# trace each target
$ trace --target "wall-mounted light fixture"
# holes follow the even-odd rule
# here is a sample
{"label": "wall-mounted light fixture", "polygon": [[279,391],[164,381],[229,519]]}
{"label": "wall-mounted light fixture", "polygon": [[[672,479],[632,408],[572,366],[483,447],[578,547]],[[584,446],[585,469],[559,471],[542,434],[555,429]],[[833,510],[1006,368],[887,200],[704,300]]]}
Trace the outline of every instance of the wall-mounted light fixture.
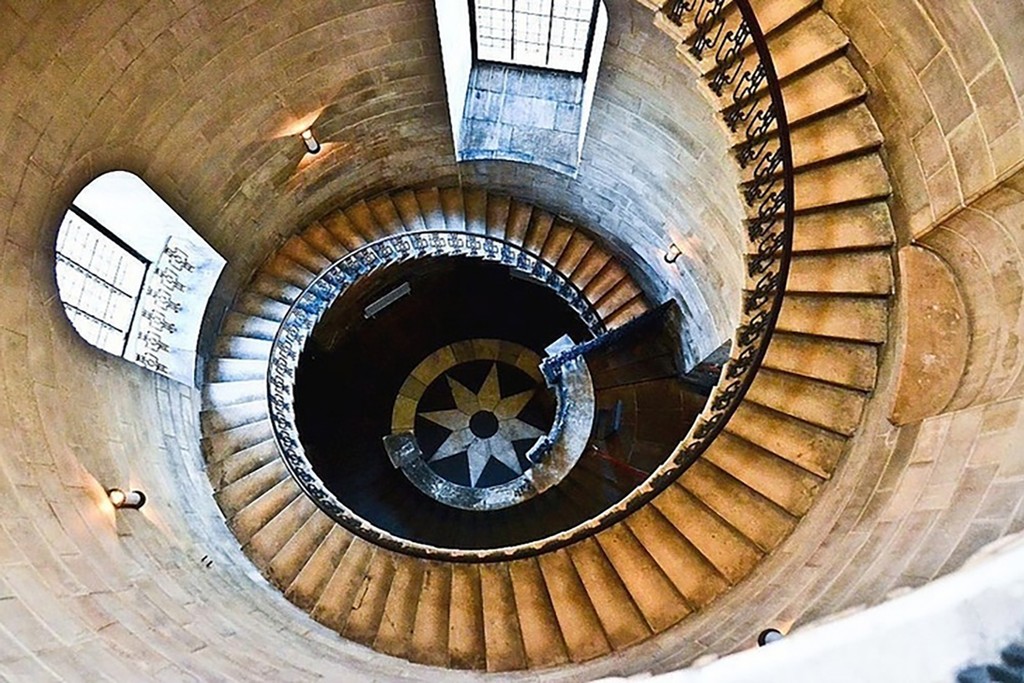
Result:
{"label": "wall-mounted light fixture", "polygon": [[117,509],[139,509],[146,503],[146,497],[144,493],[137,490],[125,491],[119,488],[112,488],[107,490],[108,497],[112,505]]}
{"label": "wall-mounted light fixture", "polygon": [[321,149],[321,145],[314,136],[311,129],[306,129],[301,133],[301,137],[306,148],[310,154],[315,154],[319,153]]}
{"label": "wall-mounted light fixture", "polygon": [[674,243],[669,245],[668,249],[664,257],[665,262],[671,264],[675,263],[681,254],[681,250]]}
{"label": "wall-mounted light fixture", "polygon": [[777,641],[783,639],[784,635],[782,632],[774,628],[769,628],[762,631],[758,636],[757,640],[758,646],[764,646]]}

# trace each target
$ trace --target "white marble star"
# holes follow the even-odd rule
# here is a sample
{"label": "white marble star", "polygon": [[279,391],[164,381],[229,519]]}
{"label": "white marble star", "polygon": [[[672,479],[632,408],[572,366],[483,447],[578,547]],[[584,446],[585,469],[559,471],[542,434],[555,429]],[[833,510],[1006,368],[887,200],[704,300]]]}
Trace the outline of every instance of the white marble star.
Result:
{"label": "white marble star", "polygon": [[[517,474],[523,473],[513,442],[518,440],[541,437],[544,432],[517,418],[535,393],[534,389],[502,398],[496,363],[491,368],[479,391],[473,392],[450,376],[445,376],[456,404],[456,409],[425,412],[421,416],[451,431],[449,435],[430,459],[431,462],[445,459],[463,452],[467,453],[471,487],[476,487],[482,473],[492,458],[498,461]],[[490,437],[482,438],[473,433],[470,427],[471,420],[478,412],[486,412],[493,415],[498,425],[497,431]]]}

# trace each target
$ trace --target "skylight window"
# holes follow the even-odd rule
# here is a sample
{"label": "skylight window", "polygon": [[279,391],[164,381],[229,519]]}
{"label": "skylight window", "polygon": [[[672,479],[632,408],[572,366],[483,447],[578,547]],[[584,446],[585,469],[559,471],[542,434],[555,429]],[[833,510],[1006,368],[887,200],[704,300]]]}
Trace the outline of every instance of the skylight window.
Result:
{"label": "skylight window", "polygon": [[474,7],[476,58],[479,60],[581,73],[586,69],[597,5],[593,0],[475,0]]}

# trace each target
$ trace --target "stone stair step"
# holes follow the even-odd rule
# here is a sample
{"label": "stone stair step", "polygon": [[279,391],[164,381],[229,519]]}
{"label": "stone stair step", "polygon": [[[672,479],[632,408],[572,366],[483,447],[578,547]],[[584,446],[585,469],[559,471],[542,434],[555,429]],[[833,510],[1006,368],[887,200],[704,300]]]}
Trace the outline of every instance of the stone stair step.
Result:
{"label": "stone stair step", "polygon": [[776,547],[795,527],[797,520],[775,504],[752,489],[706,460],[699,459],[679,478],[679,483],[695,497],[763,551],[767,553]]}
{"label": "stone stair step", "polygon": [[836,385],[869,392],[874,386],[877,378],[878,348],[872,344],[849,342],[820,337],[813,337],[776,331],[764,360],[763,367],[808,377]]}
{"label": "stone stair step", "polygon": [[[753,0],[750,4],[755,11],[762,33],[769,38],[800,15],[818,5],[818,0]],[[724,24],[721,35],[725,35],[738,29],[742,20],[742,15],[735,3],[729,2],[723,10]],[[690,15],[685,23],[689,27],[683,40],[689,45],[696,41],[694,15]],[[702,64],[713,62],[714,56],[718,49],[718,44],[704,51]],[[745,49],[747,53],[755,51],[751,40]],[[712,69],[705,67],[705,73],[709,73]],[[715,27],[712,33],[717,33],[719,29]]]}
{"label": "stone stair step", "polygon": [[440,192],[437,187],[433,187],[419,190],[415,193],[421,215],[427,229],[434,230],[442,230],[446,229],[445,217],[441,202]]}
{"label": "stone stair step", "polygon": [[486,191],[478,188],[465,188],[463,193],[464,197],[466,231],[477,234],[486,234],[487,230],[486,219],[487,221],[487,206],[488,196]]}
{"label": "stone stair step", "polygon": [[611,255],[595,243],[587,252],[581,261],[573,271],[570,279],[581,291],[585,291],[586,289],[594,279],[608,264],[612,259]]}
{"label": "stone stair step", "polygon": [[593,305],[627,277],[625,270],[616,260],[610,259],[606,264],[582,289],[582,293]]}
{"label": "stone stair step", "polygon": [[795,254],[792,258],[786,292],[825,294],[849,294],[887,296],[893,292],[895,280],[890,252],[885,250],[858,252],[830,252],[818,254]]}
{"label": "stone stair step", "polygon": [[367,200],[366,204],[369,208],[375,222],[384,233],[386,235],[391,235],[407,231],[406,228],[393,202],[390,194],[382,194]]}
{"label": "stone stair step", "polygon": [[207,469],[207,474],[213,488],[217,491],[265,466],[272,461],[280,459],[279,452],[275,440],[264,441],[242,450],[225,453],[214,453],[208,458]]}
{"label": "stone stair step", "polygon": [[673,583],[626,525],[619,524],[611,527],[596,535],[596,540],[619,576],[652,632],[660,632],[675,624],[692,611],[683,596],[676,589]]}
{"label": "stone stair step", "polygon": [[506,563],[495,563],[479,565],[487,671],[492,672],[512,671],[526,667],[526,657],[511,578]]}
{"label": "stone stair step", "polygon": [[393,204],[406,231],[422,231],[427,229],[427,225],[416,194],[413,190],[403,190],[391,196]]}
{"label": "stone stair step", "polygon": [[424,573],[423,583],[408,651],[409,658],[416,662],[432,666],[449,667],[449,612],[451,601],[451,588],[452,574],[450,566],[437,563],[427,563]]}
{"label": "stone stair step", "polygon": [[[244,336],[226,335],[222,333],[214,347],[214,356],[222,358],[255,360],[259,360],[266,364],[272,347],[272,339],[256,338]],[[274,325],[275,332],[278,327]]]}
{"label": "stone stair step", "polygon": [[554,215],[546,211],[536,208],[532,212],[529,227],[523,242],[524,249],[535,256],[540,256],[544,244],[551,230],[555,219]]}
{"label": "stone stair step", "polygon": [[368,243],[370,238],[362,233],[345,212],[338,210],[319,220],[321,225],[348,251],[353,251]]}
{"label": "stone stair step", "polygon": [[289,585],[285,592],[286,597],[300,608],[311,612],[321,598],[354,537],[346,530],[333,522],[330,530]]}
{"label": "stone stair step", "polygon": [[784,300],[778,323],[778,329],[782,331],[882,344],[887,338],[888,304],[885,300],[870,298],[802,296],[798,294],[788,294]]}
{"label": "stone stair step", "polygon": [[852,249],[889,248],[895,244],[895,232],[888,206],[884,201],[847,207],[829,209],[818,213],[805,213],[797,216],[794,222],[794,252],[821,252]]}
{"label": "stone stair step", "polygon": [[568,547],[570,556],[602,625],[609,642],[614,649],[623,649],[648,637],[651,632],[640,610],[634,602],[622,580],[598,543],[591,537]]}
{"label": "stone stair step", "polygon": [[244,381],[208,382],[202,389],[204,409],[220,408],[225,406],[261,400],[265,402],[267,388],[265,380],[248,380]]}
{"label": "stone stair step", "polygon": [[254,401],[249,403],[240,404],[202,411],[200,415],[200,422],[203,434],[212,434],[228,430],[268,418],[268,410],[265,401]]}
{"label": "stone stair step", "polygon": [[454,231],[465,231],[468,229],[466,223],[466,211],[464,205],[464,199],[462,189],[458,187],[444,188],[440,190],[440,200],[445,219],[446,229]]}
{"label": "stone stair step", "polygon": [[867,87],[863,79],[849,60],[841,56],[837,56],[813,69],[783,83],[783,95],[787,116],[791,125],[817,117],[825,113],[863,100],[867,95]]}
{"label": "stone stair step", "polygon": [[647,505],[626,518],[626,524],[689,605],[699,609],[709,603],[729,587],[728,582],[708,560],[652,505]]}
{"label": "stone stair step", "polygon": [[846,438],[786,414],[778,412],[748,401],[743,401],[726,427],[730,433],[757,445],[822,478],[829,478],[845,449]]}
{"label": "stone stair step", "polygon": [[638,293],[635,297],[618,308],[605,318],[605,322],[608,328],[612,329],[620,327],[642,315],[651,309],[642,293]]}
{"label": "stone stair step", "polygon": [[260,272],[249,286],[250,291],[272,300],[285,304],[287,309],[297,298],[301,293],[303,288],[277,278],[265,272]]}
{"label": "stone stair step", "polygon": [[237,453],[274,438],[273,429],[270,420],[266,418],[247,423],[225,430],[211,433],[203,439],[211,461],[218,461],[231,454]]}
{"label": "stone stair step", "polygon": [[350,252],[341,241],[340,241],[323,225],[319,222],[315,222],[302,233],[303,238],[321,255],[330,262],[335,262]]}
{"label": "stone stair step", "polygon": [[208,362],[206,370],[206,379],[210,382],[228,382],[254,380],[266,380],[267,358],[262,359],[221,357],[212,359]]}
{"label": "stone stair step", "polygon": [[568,651],[539,565],[535,557],[509,563],[508,568],[514,592],[514,600],[517,609],[527,667],[531,669],[545,668],[570,662]]}
{"label": "stone stair step", "polygon": [[733,585],[749,574],[761,559],[762,553],[753,543],[708,508],[682,486],[677,483],[668,487],[653,500],[653,504],[662,516],[678,530],[716,569],[724,577]]}
{"label": "stone stair step", "polygon": [[343,212],[354,229],[363,239],[364,243],[376,241],[391,234],[386,228],[377,222],[372,209],[366,201],[360,201],[345,208]]}
{"label": "stone stair step", "polygon": [[382,622],[384,611],[395,576],[395,556],[382,548],[376,548],[369,563],[367,572],[360,585],[344,627],[340,633],[346,638],[371,647]]}
{"label": "stone stair step", "polygon": [[808,13],[799,21],[789,25],[783,30],[768,37],[769,48],[778,78],[782,81],[836,54],[845,52],[850,41],[834,21],[821,11]]}
{"label": "stone stair step", "polygon": [[795,205],[798,212],[819,209],[824,207],[879,200],[888,197],[891,193],[888,175],[880,158],[876,154],[856,158],[798,173],[795,177]]}
{"label": "stone stair step", "polygon": [[267,564],[266,569],[267,577],[284,592],[288,589],[307,565],[314,554],[322,545],[336,523],[329,517],[314,507],[312,513],[277,553]]}
{"label": "stone stair step", "polygon": [[[273,319],[256,316],[236,310],[232,310],[226,315],[219,334],[221,340],[225,340],[228,347],[236,341],[233,340],[247,339],[257,341],[271,342],[279,329],[280,318]],[[214,353],[218,355],[230,356],[236,355],[216,347]]]}
{"label": "stone stair step", "polygon": [[394,576],[384,606],[382,618],[373,643],[374,649],[398,657],[406,658],[410,647],[417,607],[422,590],[424,575],[424,564],[419,559],[403,555],[394,555]]}
{"label": "stone stair step", "polygon": [[801,468],[753,444],[723,431],[705,452],[703,458],[771,501],[795,517],[800,517],[808,511],[823,480]]}
{"label": "stone stair step", "polygon": [[506,235],[511,207],[511,200],[508,196],[495,194],[489,194],[487,199],[486,212],[486,231],[489,236],[495,237],[501,239],[505,239]]}
{"label": "stone stair step", "polygon": [[562,218],[556,218],[541,249],[540,255],[543,261],[552,266],[556,265],[576,229],[573,226]]}
{"label": "stone stair step", "polygon": [[883,144],[883,136],[873,116],[863,103],[860,103],[806,123],[798,123],[792,127],[790,136],[795,168],[801,168],[853,155],[877,150]]}
{"label": "stone stair step", "polygon": [[556,270],[571,279],[573,275],[584,259],[594,244],[593,240],[581,230],[578,229],[574,231],[555,265]]}
{"label": "stone stair step", "polygon": [[308,272],[314,277],[331,265],[333,261],[318,250],[305,238],[305,233],[288,238],[279,250],[279,254],[283,254],[290,260]]}
{"label": "stone stair step", "polygon": [[[233,310],[240,315],[248,317],[254,321],[263,320],[273,323],[280,323],[284,318],[290,305],[265,296],[253,290],[254,286],[250,285],[250,290],[242,293],[236,300]],[[266,326],[266,323],[260,322],[253,324]],[[276,328],[280,325],[274,325],[275,333]]]}
{"label": "stone stair step", "polygon": [[567,551],[565,549],[538,556],[538,564],[544,579],[569,657],[574,662],[583,662],[608,653],[611,647],[597,612],[577,571]]}
{"label": "stone stair step", "polygon": [[460,669],[486,669],[486,651],[484,619],[479,566],[470,564],[456,564],[452,566],[451,587],[451,598],[449,616],[449,660],[452,667]]}
{"label": "stone stair step", "polygon": [[867,396],[862,392],[841,388],[796,375],[780,372],[763,367],[758,373],[746,397],[750,401],[796,417],[828,430],[851,437],[857,430],[866,405]]}
{"label": "stone stair step", "polygon": [[821,0],[751,0],[750,4],[755,13],[759,25],[766,36],[771,35],[791,22],[797,17],[811,10],[818,8]]}
{"label": "stone stair step", "polygon": [[[873,117],[864,104],[860,103],[802,124],[792,125],[790,136],[794,167],[797,171],[821,164],[875,151],[882,146],[882,135]],[[748,183],[752,180],[757,164],[751,164],[741,170],[741,180]],[[739,139],[733,151],[738,151],[743,142]],[[776,134],[769,139],[777,139]],[[773,149],[777,144],[771,143]],[[775,175],[781,175],[781,170]]]}
{"label": "stone stair step", "polygon": [[261,268],[261,272],[266,275],[272,280],[278,280],[283,284],[296,288],[298,292],[291,298],[297,297],[300,292],[311,284],[320,270],[319,268],[312,270],[290,258],[285,252],[279,251],[266,262]]}
{"label": "stone stair step", "polygon": [[[236,537],[243,546],[259,531],[264,527],[298,496],[305,496],[286,470],[282,479],[270,489],[240,509],[230,517],[230,525]],[[228,507],[225,503],[224,489],[217,499],[223,510]]]}
{"label": "stone stair step", "polygon": [[512,200],[509,211],[508,221],[506,231],[505,239],[514,244],[522,246],[530,226],[533,210],[532,205],[515,200]]}
{"label": "stone stair step", "polygon": [[291,502],[265,525],[249,538],[244,549],[257,567],[264,571],[269,563],[310,518],[318,508],[307,495],[299,494]]}
{"label": "stone stair step", "polygon": [[[375,547],[358,536],[352,536],[346,543],[343,554],[331,568],[335,571],[330,576],[311,611],[312,616],[321,623],[338,632],[343,633],[350,614],[357,600],[361,599]],[[300,574],[298,581],[304,577]]]}
{"label": "stone stair step", "polygon": [[595,308],[602,319],[607,318],[613,313],[643,294],[635,283],[627,277],[623,277],[599,299],[594,304]]}

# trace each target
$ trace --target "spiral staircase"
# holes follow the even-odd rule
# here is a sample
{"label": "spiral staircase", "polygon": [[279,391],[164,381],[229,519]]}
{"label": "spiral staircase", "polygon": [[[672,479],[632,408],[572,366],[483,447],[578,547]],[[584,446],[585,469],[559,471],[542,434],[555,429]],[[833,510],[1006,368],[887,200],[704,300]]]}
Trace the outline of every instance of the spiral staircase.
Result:
{"label": "spiral staircase", "polygon": [[[890,187],[879,152],[883,140],[865,103],[867,89],[846,55],[848,40],[815,2],[807,0],[755,0],[750,2],[775,68],[789,126],[771,120],[752,138],[757,144],[788,135],[792,169],[769,168],[772,177],[790,174],[793,191],[792,253],[787,283],[770,345],[747,393],[710,447],[679,476],[631,513],[561,547],[514,559],[482,562],[432,560],[382,547],[336,522],[303,493],[280,457],[266,402],[268,361],[283,319],[316,276],[347,254],[396,234],[432,230],[488,235],[519,246],[575,284],[609,329],[617,329],[652,308],[625,261],[593,234],[529,203],[478,188],[434,187],[385,194],[331,213],[287,241],[257,272],[224,319],[206,375],[202,421],[209,476],[219,505],[243,548],[261,572],[295,604],[343,636],[387,654],[434,666],[495,671],[537,669],[584,661],[629,647],[676,625],[748,576],[795,528],[848,449],[876,383],[880,346],[886,341],[892,284],[893,229],[886,202]],[[757,85],[741,103],[721,82],[731,72],[750,73],[759,56],[755,43],[729,40],[743,32],[745,16],[736,2],[697,1],[655,6],[653,19],[708,84],[708,97],[728,125],[747,101],[770,101],[772,84]],[[748,164],[752,137],[727,125],[741,169],[751,225],[757,222],[758,164]],[[751,269],[746,295],[756,294],[760,282]]]}

